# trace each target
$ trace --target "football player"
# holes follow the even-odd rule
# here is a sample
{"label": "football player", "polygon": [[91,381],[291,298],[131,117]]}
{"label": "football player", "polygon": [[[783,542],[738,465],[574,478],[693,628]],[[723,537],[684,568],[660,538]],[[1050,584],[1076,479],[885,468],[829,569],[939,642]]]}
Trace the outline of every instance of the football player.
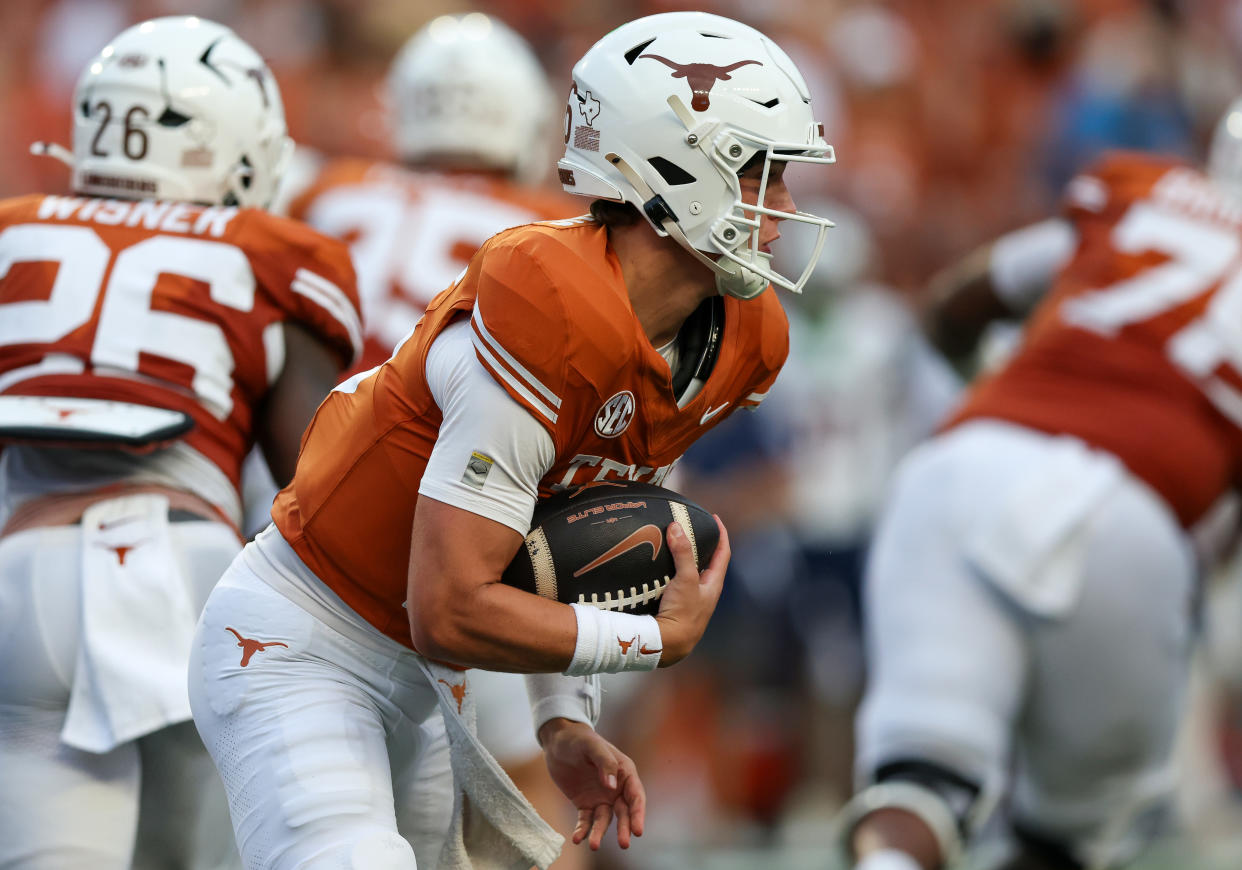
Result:
{"label": "football player", "polygon": [[560,848],[474,746],[467,726],[476,693],[455,666],[527,673],[538,734],[553,778],[579,811],[573,840],[598,848],[615,815],[622,848],[643,830],[646,798],[631,760],[592,730],[597,702],[590,675],[673,665],[695,646],[716,603],[729,552],[726,534],[703,574],[696,570],[687,533],[674,523],[666,535],[678,567],[654,618],[561,604],[497,582],[526,535],[537,497],[592,480],[663,480],[686,447],[731,410],[759,405],[788,352],[787,324],[771,284],[799,290],[809,270],[793,279],[772,268],[770,251],[782,221],[806,224],[822,237],[830,222],[796,211],[782,175],[788,162],[831,163],[801,75],[780,49],[751,27],[703,13],[669,13],[636,20],[603,37],[576,65],[564,117],[563,187],[592,201],[593,216],[521,226],[492,237],[385,363],[346,381],[327,398],[308,430],[293,483],[278,496],[271,525],[235,561],[206,606],[190,678],[196,721],[229,789],[239,844],[246,861],[287,868],[313,857],[380,868],[413,868],[416,857],[394,824],[393,758],[407,756],[412,728],[439,705],[456,742],[460,792],[446,855],[475,850],[500,866],[547,866]]}
{"label": "football player", "polygon": [[[363,304],[364,352],[358,371],[381,364],[410,330],[433,297],[451,283],[485,239],[505,228],[544,219],[568,217],[581,212],[572,198],[535,187],[551,163],[550,138],[555,100],[539,62],[524,40],[500,20],[477,12],[437,17],[409,38],[395,59],[387,81],[393,144],[401,165],[350,158],[333,159],[317,169],[308,186],[293,196],[287,214],[349,242]],[[480,739],[544,816],[556,820],[565,803],[551,782],[530,721],[524,679],[519,675],[478,672],[472,676],[479,700],[478,731]],[[555,867],[580,866],[585,857],[577,851],[564,854]],[[261,509],[266,526],[274,489],[267,494]]]}
{"label": "football player", "polygon": [[241,460],[257,439],[278,479],[291,479],[301,432],[321,399],[361,350],[360,312],[352,266],[343,243],[263,211],[291,151],[279,92],[263,59],[228,28],[193,16],[149,20],[121,33],[89,63],[73,97],[73,149],[40,146],[71,166],[73,196],[23,196],[0,205],[0,579],[0,866],[105,868],[217,866],[230,852],[223,791],[192,725],[185,678],[194,626],[209,591],[241,548],[239,478]]}
{"label": "football player", "polygon": [[951,864],[1003,794],[1014,837],[1011,868],[1112,867],[1130,860],[1159,825],[1171,784],[1170,753],[1186,679],[1196,580],[1213,557],[1207,536],[1242,475],[1242,271],[1242,199],[1238,198],[1241,104],[1220,125],[1206,174],[1166,158],[1113,154],[1068,184],[1065,218],[1013,235],[956,271],[938,308],[942,341],[966,350],[992,312],[1018,311],[1053,283],[1010,362],[975,387],[943,432],[903,462],[874,545],[865,591],[871,680],[857,724],[860,791],[841,817],[856,868],[902,870]]}

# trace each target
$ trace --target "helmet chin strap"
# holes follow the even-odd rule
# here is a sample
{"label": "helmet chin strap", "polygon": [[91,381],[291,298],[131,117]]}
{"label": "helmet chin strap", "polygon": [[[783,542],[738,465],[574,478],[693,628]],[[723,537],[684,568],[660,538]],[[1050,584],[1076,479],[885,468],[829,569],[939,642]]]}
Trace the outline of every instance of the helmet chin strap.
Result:
{"label": "helmet chin strap", "polygon": [[713,272],[718,293],[741,299],[750,299],[760,294],[768,285],[768,279],[759,273],[753,271],[730,259],[714,260],[695,247],[681,229],[675,217],[664,201],[624,159],[614,153],[610,153],[605,156],[626,178],[643,200],[642,208],[649,218],[658,223],[662,230]]}

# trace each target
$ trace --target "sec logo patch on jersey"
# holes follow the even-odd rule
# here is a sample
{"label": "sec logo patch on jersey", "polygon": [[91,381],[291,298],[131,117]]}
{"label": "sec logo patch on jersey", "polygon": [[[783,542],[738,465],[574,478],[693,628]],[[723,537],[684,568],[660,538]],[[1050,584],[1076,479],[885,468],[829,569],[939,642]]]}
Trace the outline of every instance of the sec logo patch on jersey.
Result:
{"label": "sec logo patch on jersey", "polygon": [[635,397],[630,391],[622,391],[611,397],[597,412],[594,425],[595,431],[600,437],[613,438],[622,434],[628,427],[634,416],[635,410]]}
{"label": "sec logo patch on jersey", "polygon": [[536,508],[530,532],[501,580],[529,592],[566,603],[590,604],[600,608],[642,614],[656,614],[663,591],[676,569],[666,542],[666,529],[675,520],[685,529],[700,572],[708,565],[720,537],[714,518],[707,511],[673,491],[648,484],[625,481],[601,481],[541,500]]}

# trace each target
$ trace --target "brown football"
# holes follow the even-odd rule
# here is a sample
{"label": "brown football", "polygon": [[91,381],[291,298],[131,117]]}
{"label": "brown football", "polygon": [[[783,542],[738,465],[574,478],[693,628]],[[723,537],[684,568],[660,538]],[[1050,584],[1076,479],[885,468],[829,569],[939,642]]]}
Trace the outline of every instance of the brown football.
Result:
{"label": "brown football", "polygon": [[666,529],[674,521],[680,522],[689,537],[700,571],[707,566],[720,538],[714,517],[702,508],[673,491],[649,484],[623,481],[599,481],[540,500],[532,517],[532,526],[522,546],[502,576],[504,583],[565,603],[591,604],[603,609],[642,614],[656,614],[663,591],[676,569],[667,545]]}

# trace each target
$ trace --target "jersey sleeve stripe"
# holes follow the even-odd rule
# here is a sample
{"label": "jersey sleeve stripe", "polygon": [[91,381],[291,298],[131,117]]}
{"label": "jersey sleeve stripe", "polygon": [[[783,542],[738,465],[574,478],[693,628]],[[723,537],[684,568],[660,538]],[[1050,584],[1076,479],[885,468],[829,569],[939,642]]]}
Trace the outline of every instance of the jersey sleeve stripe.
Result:
{"label": "jersey sleeve stripe", "polygon": [[332,282],[304,268],[298,268],[291,288],[294,292],[307,298],[328,312],[346,331],[356,359],[362,351],[363,337],[360,318],[356,310],[344,292]]}
{"label": "jersey sleeve stripe", "polygon": [[543,397],[546,403],[557,409],[561,408],[561,399],[551,390],[544,385],[515,358],[504,349],[491,335],[486,328],[481,311],[476,304],[472,317],[472,322],[476,336],[497,356],[504,360],[518,377],[522,379],[528,386]]}
{"label": "jersey sleeve stripe", "polygon": [[752,403],[757,405],[763,401],[767,395],[767,391],[763,392],[754,392],[750,394],[742,401],[746,403]]}
{"label": "jersey sleeve stripe", "polygon": [[512,373],[494,356],[477,331],[472,329],[471,339],[482,363],[492,375],[515,392],[537,413],[553,425],[557,422],[558,414],[537,396],[518,378]]}

